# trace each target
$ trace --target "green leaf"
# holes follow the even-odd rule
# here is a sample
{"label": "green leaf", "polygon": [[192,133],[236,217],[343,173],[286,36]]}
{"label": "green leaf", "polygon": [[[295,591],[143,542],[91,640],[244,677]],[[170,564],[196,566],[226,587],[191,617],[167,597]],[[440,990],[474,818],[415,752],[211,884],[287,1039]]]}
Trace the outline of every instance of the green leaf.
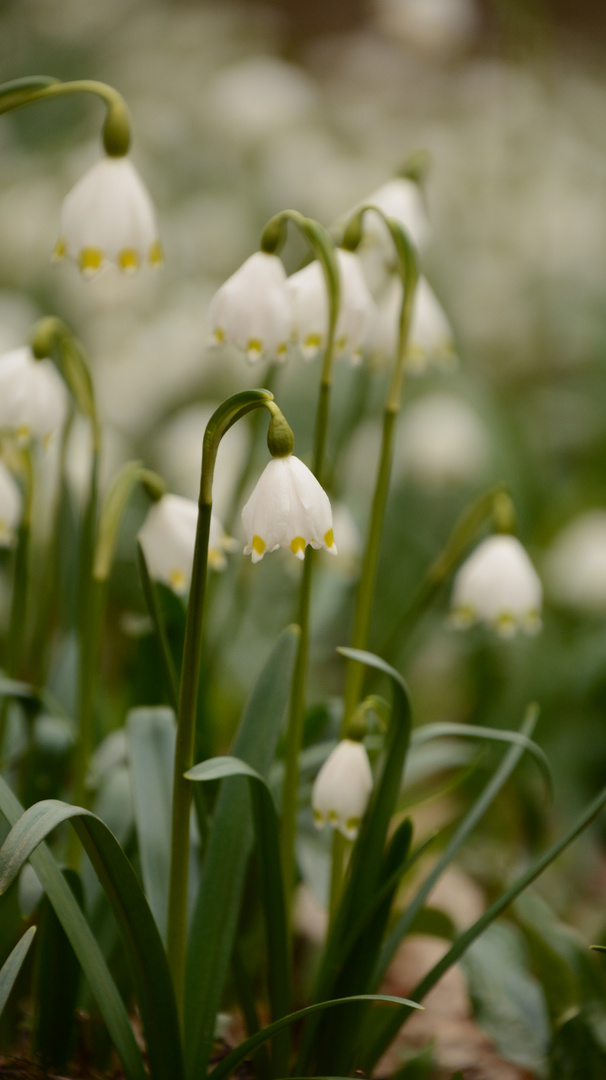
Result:
{"label": "green leaf", "polygon": [[260,1032],[241,1043],[218,1064],[209,1074],[209,1080],[219,1080],[232,1074],[242,1061],[255,1049],[285,1027],[315,1013],[340,1005],[350,1005],[358,1001],[373,1002],[384,1002],[414,1009],[422,1009],[423,1007],[412,1001],[388,995],[370,995],[364,994],[316,1003],[291,1014],[269,1025]]}
{"label": "green leaf", "polygon": [[550,802],[553,794],[553,781],[551,769],[548,759],[544,752],[537,744],[520,732],[503,729],[496,729],[479,726],[447,722],[441,722],[419,728],[411,735],[411,746],[419,746],[434,738],[457,736],[469,737],[483,740],[505,742],[518,745],[532,754],[539,766],[545,779],[549,795]]}
{"label": "green leaf", "polygon": [[[243,776],[232,776],[225,780],[217,801],[205,857],[200,888],[188,939],[186,979],[185,1048],[188,1077],[205,1076],[211,1048],[215,1021],[231,956],[240,908],[244,878],[252,845],[249,787]],[[289,699],[293,667],[299,631],[297,627],[289,627],[281,634],[260,675],[249,699],[232,750],[234,755],[265,778],[269,773]]]}
{"label": "green leaf", "polygon": [[478,1023],[490,1036],[505,1060],[527,1068],[533,1076],[545,1077],[548,1051],[551,1038],[551,1027],[543,991],[535,977],[530,973],[523,940],[518,930],[511,925],[500,923],[491,925],[464,955],[463,964]]}
{"label": "green leaf", "polygon": [[[30,861],[61,922],[78,958],[106,1024],[111,1038],[128,1080],[147,1080],[147,1074],[124,1005],[91,930],[58,866],[48,848],[43,844],[31,854]],[[10,825],[14,825],[23,813],[22,807],[4,780],[0,776],[0,811]]]}
{"label": "green leaf", "polygon": [[147,1045],[151,1073],[155,1080],[177,1080],[183,1073],[179,1027],[173,990],[166,957],[154,919],[130,862],[115,838],[104,822],[89,811],[55,800],[45,800],[27,809],[12,828],[0,851],[0,893],[6,890],[35,849],[57,825],[69,820],[75,828],[98,875],[116,917],[130,966]]}
{"label": "green leaf", "polygon": [[[565,849],[591,822],[600,812],[606,803],[606,787],[588,806],[572,827],[561,837],[489,907],[477,921],[458,937],[450,949],[413,990],[414,997],[420,1001],[429,992],[443,974],[464,954],[467,949],[482,933]],[[363,1065],[370,1072],[397,1033],[408,1014],[409,1010],[398,1010],[398,1014],[374,1033],[374,1039],[368,1046]]]}
{"label": "green leaf", "polygon": [[[339,653],[389,675],[392,684],[393,694],[392,716],[385,741],[382,772],[376,784],[371,801],[352,852],[350,869],[318,978],[315,996],[319,1000],[332,996],[346,984],[349,990],[358,993],[368,989],[391,901],[391,894],[376,912],[374,923],[365,928],[366,940],[363,949],[350,951],[350,940],[355,927],[360,925],[360,914],[372,909],[382,884],[393,872],[393,866],[386,873],[384,861],[384,851],[389,824],[397,802],[405,760],[410,738],[411,710],[407,688],[399,673],[373,654],[343,647]],[[320,1018],[307,1025],[303,1037],[296,1071],[307,1072],[309,1060],[319,1053],[318,1070],[322,1072],[347,1072],[357,1044],[351,1033],[359,1027],[359,1019],[349,1010],[330,1021],[330,1038]],[[348,956],[352,959],[340,978],[339,973]]]}
{"label": "green leaf", "polygon": [[[221,779],[232,776],[245,776],[249,781],[256,837],[256,847],[260,868],[262,900],[265,918],[268,984],[272,1020],[276,1020],[289,1013],[291,998],[291,978],[287,915],[280,849],[278,817],[272,792],[266,780],[247,763],[233,757],[217,757],[195,766],[184,775],[192,781],[204,781]],[[287,1071],[290,1041],[287,1036],[276,1043],[274,1057],[274,1074]]]}
{"label": "green leaf", "polygon": [[37,928],[32,926],[25,933],[11,952],[0,970],[0,1014],[1,1014],[27,954]]}
{"label": "green leaf", "polygon": [[[75,1025],[75,1011],[80,980],[80,968],[77,958],[48,897],[43,895],[40,909],[34,985],[35,1017],[32,1043],[36,1059],[40,1061],[46,1070],[62,1071],[67,1063]],[[83,909],[83,888],[78,874],[73,869],[65,869],[63,874],[79,906]],[[57,994],[57,972],[61,978],[61,992]]]}
{"label": "green leaf", "polygon": [[168,914],[168,886],[170,865],[172,778],[176,736],[175,719],[172,710],[165,707],[135,708],[128,713],[126,724],[132,781],[135,821],[144,890],[162,938],[165,942]]}
{"label": "green leaf", "polygon": [[[524,743],[515,742],[511,747],[481,795],[476,801],[458,826],[442,855],[424,881],[389,936],[381,952],[375,977],[375,985],[378,985],[385,973],[402,939],[409,931],[418,913],[422,908],[433,887],[492,803],[514,769],[526,747]],[[529,706],[520,732],[528,739],[534,729],[538,716],[537,706]]]}

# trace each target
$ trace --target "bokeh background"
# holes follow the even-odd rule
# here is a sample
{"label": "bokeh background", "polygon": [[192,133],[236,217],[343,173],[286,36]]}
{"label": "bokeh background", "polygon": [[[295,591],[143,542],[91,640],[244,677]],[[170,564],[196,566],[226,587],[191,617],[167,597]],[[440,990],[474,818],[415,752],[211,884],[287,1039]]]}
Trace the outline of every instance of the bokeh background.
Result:
{"label": "bokeh background", "polygon": [[[329,225],[392,175],[409,154],[423,147],[432,157],[425,192],[433,231],[423,265],[453,324],[460,361],[457,371],[412,377],[407,386],[382,555],[371,646],[402,668],[412,688],[418,722],[450,720],[518,727],[526,703],[536,699],[543,710],[536,736],[553,762],[556,802],[547,812],[532,768],[521,770],[517,802],[501,805],[467,857],[469,869],[487,881],[517,864],[520,842],[531,847],[569,819],[605,782],[606,760],[606,12],[598,0],[379,0],[171,3],[154,0],[5,0],[0,6],[0,64],[3,80],[34,73],[108,81],[124,94],[132,112],[135,161],[155,200],[166,259],[164,271],[125,278],[110,271],[85,284],[73,266],[50,266],[62,197],[99,155],[101,106],[91,97],[45,103],[2,118],[0,133],[0,351],[20,345],[37,317],[54,312],[75,328],[90,358],[106,432],[106,479],[126,459],[138,456],[165,476],[173,491],[196,497],[203,426],[214,404],[231,392],[275,378],[277,398],[295,430],[300,456],[310,454],[318,366],[293,355],[275,376],[230,352],[208,348],[207,308],[213,292],[255,249],[265,220],[291,206]],[[516,504],[519,532],[545,584],[544,629],[538,637],[499,642],[482,629],[456,634],[447,623],[448,588],[409,637],[397,634],[407,599],[469,501],[492,482],[506,481]],[[322,559],[315,608],[311,701],[341,693],[342,670],[333,649],[347,640],[357,555],[368,513],[386,374],[343,365],[337,369],[331,435],[332,495],[344,509],[340,560]],[[275,632],[294,617],[298,567],[280,551],[252,570],[237,553],[212,592],[217,649],[209,676],[210,713],[225,740]],[[134,569],[134,536],[145,509],[142,501],[129,514],[111,587],[103,688],[109,727],[118,727],[127,708],[163,691],[140,672],[153,655]],[[603,931],[606,873],[600,825],[577,845],[564,871],[549,878],[549,899],[557,911],[598,941]],[[233,492],[249,448],[249,432],[231,432],[220,454],[216,504],[240,542]],[[86,442],[76,430],[72,450],[73,492],[81,489]],[[284,255],[289,271],[299,266],[304,247],[291,240]],[[309,728],[329,722],[321,709]],[[55,689],[70,696],[57,672]]]}

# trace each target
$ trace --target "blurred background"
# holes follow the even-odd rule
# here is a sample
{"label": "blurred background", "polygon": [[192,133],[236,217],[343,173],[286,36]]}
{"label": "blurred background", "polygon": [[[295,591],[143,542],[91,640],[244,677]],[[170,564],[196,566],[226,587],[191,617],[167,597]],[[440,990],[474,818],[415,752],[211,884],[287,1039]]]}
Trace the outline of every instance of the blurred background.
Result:
{"label": "blurred background", "polygon": [[[546,814],[531,766],[521,770],[517,801],[494,811],[489,845],[480,838],[468,856],[469,868],[489,881],[519,857],[514,844],[495,850],[495,838],[534,845],[592,797],[606,778],[606,10],[599,0],[276,0],[272,3],[44,0],[0,2],[0,64],[3,80],[35,73],[108,81],[130,104],[134,130],[133,158],[155,201],[166,260],[164,271],[125,278],[111,271],[84,283],[73,265],[50,266],[63,196],[100,154],[101,105],[84,97],[46,103],[1,118],[0,130],[0,351],[20,345],[37,317],[54,312],[75,329],[90,358],[107,435],[107,477],[128,457],[141,457],[183,495],[197,495],[202,431],[212,406],[229,393],[276,378],[276,395],[295,431],[299,455],[310,454],[318,367],[293,356],[274,376],[230,351],[209,349],[207,308],[215,289],[256,249],[265,220],[287,206],[330,224],[393,175],[409,154],[423,147],[432,157],[425,192],[433,233],[423,267],[453,324],[460,364],[456,371],[411,377],[406,392],[380,569],[371,646],[396,664],[410,681],[419,724],[441,719],[519,727],[526,703],[536,699],[543,709],[536,737],[553,761],[556,803]],[[410,636],[398,632],[407,599],[471,498],[500,479],[509,485],[516,505],[519,533],[543,579],[546,599],[542,634],[503,642],[478,629],[458,634],[447,625],[448,588]],[[386,375],[342,364],[336,371],[331,439],[332,495],[342,508],[340,560],[321,559],[315,613],[311,702],[341,694],[343,671],[333,649],[347,640],[357,558],[367,519]],[[253,570],[236,553],[225,576],[213,582],[214,634],[227,645],[209,677],[210,711],[224,740],[274,635],[295,613],[298,566],[280,551]],[[142,503],[129,516],[112,585],[105,656],[108,725],[118,727],[127,707],[161,697],[162,687],[141,674],[154,652],[142,621],[143,604],[134,572],[134,535],[145,509]],[[550,902],[596,941],[602,933],[606,870],[601,844],[602,825],[575,846],[567,873],[552,877]],[[234,491],[250,444],[244,428],[226,438],[217,473],[216,505],[241,543]],[[296,268],[305,252],[292,241],[284,254],[289,271]],[[83,484],[75,437],[72,464],[74,492]],[[310,733],[328,721],[324,712],[310,717]],[[127,691],[115,689],[124,671],[131,675]]]}

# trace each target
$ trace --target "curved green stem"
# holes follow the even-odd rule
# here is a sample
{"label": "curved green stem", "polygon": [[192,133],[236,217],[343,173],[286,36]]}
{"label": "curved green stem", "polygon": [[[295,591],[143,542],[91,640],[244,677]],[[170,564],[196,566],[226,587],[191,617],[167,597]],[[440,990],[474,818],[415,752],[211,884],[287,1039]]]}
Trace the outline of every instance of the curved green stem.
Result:
{"label": "curved green stem", "polygon": [[[271,219],[264,231],[261,242],[261,249],[273,254],[285,238],[287,222],[292,222],[305,236],[321,266],[328,295],[328,321],[314,431],[313,473],[322,484],[332,384],[332,368],[335,334],[340,304],[340,279],[333,241],[321,225],[293,210],[286,210]],[[281,819],[281,845],[285,888],[289,896],[294,884],[295,868],[295,846],[299,772],[299,756],[302,743],[305,708],[305,697],[309,644],[309,612],[315,552],[308,548],[305,557],[300,590],[298,620],[301,631],[295,663],[288,725],[287,729]]]}
{"label": "curved green stem", "polygon": [[[398,257],[403,286],[403,298],[400,315],[397,352],[385,405],[381,449],[369,526],[356,600],[351,646],[363,650],[367,646],[382,531],[391,473],[396,422],[400,407],[405,374],[405,353],[411,323],[418,272],[416,253],[405,232],[395,220],[381,214],[391,234]],[[343,729],[344,731],[361,697],[364,669],[358,661],[350,660],[347,668]],[[368,209],[380,214],[376,208],[368,206],[361,209],[346,229],[344,243],[356,245],[360,238],[362,217]]]}
{"label": "curved green stem", "polygon": [[179,1015],[183,1019],[187,921],[187,898],[189,863],[189,838],[192,795],[190,782],[183,774],[192,767],[196,726],[196,712],[200,671],[207,572],[208,546],[212,505],[212,488],[216,455],[222,437],[234,423],[253,409],[261,407],[272,408],[273,394],[264,390],[250,390],[233,396],[217,409],[209,421],[204,435],[198,519],[190,593],[187,611],[183,657],[179,690],[173,785],[171,850],[167,939],[167,951],[173,979]]}
{"label": "curved green stem", "polygon": [[40,101],[76,93],[90,93],[102,99],[107,107],[107,113],[103,128],[103,142],[106,153],[111,156],[122,156],[127,153],[130,145],[130,122],[127,106],[121,95],[112,87],[102,82],[91,80],[80,80],[64,82],[43,76],[36,76],[17,80],[0,85],[0,114]]}

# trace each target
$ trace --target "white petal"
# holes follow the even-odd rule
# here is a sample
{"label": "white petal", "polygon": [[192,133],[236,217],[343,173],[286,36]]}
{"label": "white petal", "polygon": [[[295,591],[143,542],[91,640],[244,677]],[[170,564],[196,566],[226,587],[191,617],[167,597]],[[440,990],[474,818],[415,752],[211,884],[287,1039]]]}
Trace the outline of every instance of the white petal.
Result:
{"label": "white petal", "polygon": [[23,442],[35,437],[44,442],[63,424],[68,409],[68,391],[53,363],[49,359],[36,360],[28,346],[0,355],[0,427],[15,433]]}
{"label": "white petal", "polygon": [[542,588],[540,580],[525,550],[515,537],[507,535],[491,536],[481,543],[463,565],[456,575],[453,590],[452,608],[465,620],[477,619],[491,625],[501,636],[508,637],[513,636],[518,628],[535,633],[539,626],[542,601]]}
{"label": "white petal", "polygon": [[318,773],[312,791],[312,806],[316,823],[320,826],[327,821],[342,832],[348,839],[354,839],[357,834],[359,824],[366,810],[372,789],[372,775],[366,751],[362,743],[347,739],[342,739],[331,753]]}
{"label": "white petal", "polygon": [[276,256],[259,251],[249,258],[221,287],[212,299],[209,311],[211,330],[216,341],[232,343],[244,352],[253,362],[263,354],[275,359],[282,357],[292,333],[292,304],[286,285],[286,275],[280,259]]}

